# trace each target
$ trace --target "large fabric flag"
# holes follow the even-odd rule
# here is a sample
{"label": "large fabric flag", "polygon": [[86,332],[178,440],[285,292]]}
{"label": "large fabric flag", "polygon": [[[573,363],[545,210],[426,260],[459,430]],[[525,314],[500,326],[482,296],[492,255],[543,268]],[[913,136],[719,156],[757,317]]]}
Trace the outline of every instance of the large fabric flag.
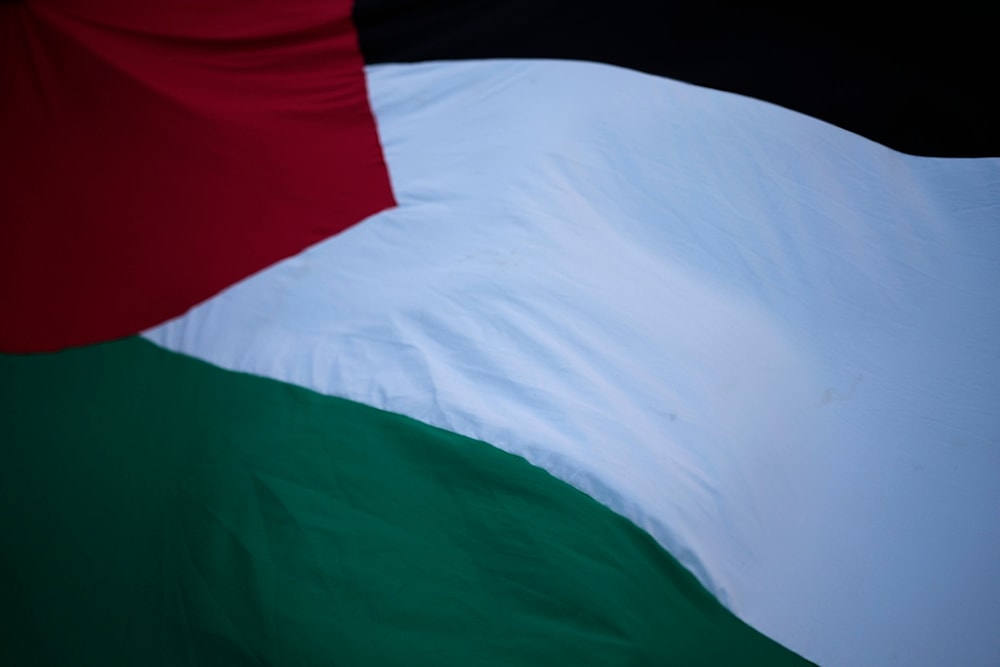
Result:
{"label": "large fabric flag", "polygon": [[997,665],[1000,657],[1000,142],[998,93],[975,74],[986,29],[970,22],[948,52],[915,48],[960,26],[938,16],[905,30],[828,16],[811,20],[711,5],[699,9],[647,2],[339,0],[31,0],[0,4],[0,657],[2,665],[463,665]]}

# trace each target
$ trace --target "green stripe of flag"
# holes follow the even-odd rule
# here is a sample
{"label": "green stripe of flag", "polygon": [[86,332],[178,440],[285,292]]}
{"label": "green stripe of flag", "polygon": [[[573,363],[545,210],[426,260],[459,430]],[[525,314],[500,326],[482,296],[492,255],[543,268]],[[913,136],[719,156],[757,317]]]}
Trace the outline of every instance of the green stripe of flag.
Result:
{"label": "green stripe of flag", "polygon": [[523,460],[486,444],[372,408],[255,376],[225,371],[133,338],[49,355],[0,357],[0,373],[6,380],[0,416],[5,432],[0,464],[0,564],[12,589],[6,592],[0,660],[4,665],[478,665],[636,665],[805,664],[803,660],[755,631],[728,612],[645,533],[599,503]]}

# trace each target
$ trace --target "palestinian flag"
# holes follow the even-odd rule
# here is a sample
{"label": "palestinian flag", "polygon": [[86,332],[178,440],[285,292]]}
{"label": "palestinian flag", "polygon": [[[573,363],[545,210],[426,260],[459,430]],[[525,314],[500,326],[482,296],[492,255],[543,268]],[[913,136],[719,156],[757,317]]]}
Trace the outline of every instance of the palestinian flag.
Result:
{"label": "palestinian flag", "polygon": [[[425,0],[30,0],[0,5],[0,665],[520,666],[525,665],[995,665],[1000,658],[1000,253],[1000,105],[993,81],[976,64],[990,61],[985,21],[917,17],[906,27],[827,15],[814,19],[700,3]],[[959,36],[946,53],[922,47]]]}

